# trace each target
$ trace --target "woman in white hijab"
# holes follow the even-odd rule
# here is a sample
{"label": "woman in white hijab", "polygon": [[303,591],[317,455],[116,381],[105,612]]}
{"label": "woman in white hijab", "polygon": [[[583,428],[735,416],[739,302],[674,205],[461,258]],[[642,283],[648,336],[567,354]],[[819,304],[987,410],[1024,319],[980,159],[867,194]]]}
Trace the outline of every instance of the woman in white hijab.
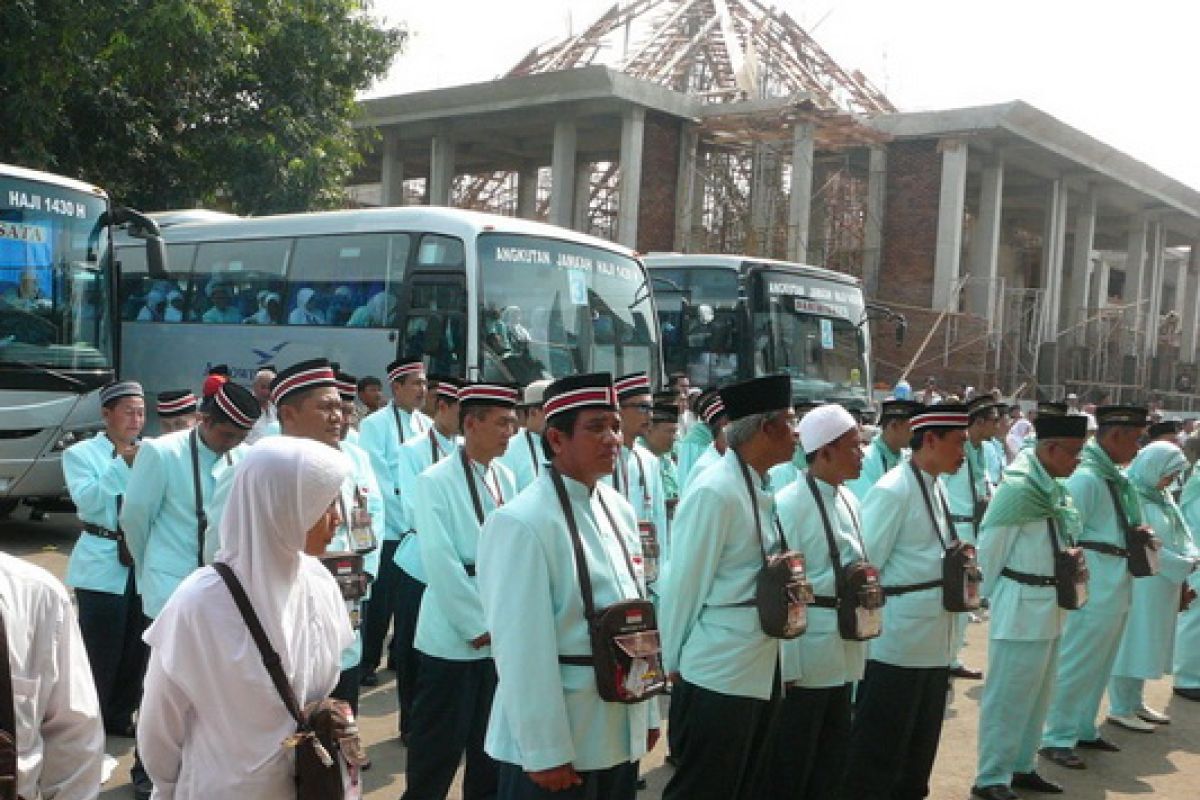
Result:
{"label": "woman in white hijab", "polygon": [[296,308],[289,314],[289,324],[296,325],[325,325],[325,318],[319,309],[312,308],[310,304],[316,292],[311,288],[304,287],[297,292]]}
{"label": "woman in white hijab", "polygon": [[162,321],[166,302],[166,298],[162,292],[156,289],[149,292],[145,301],[145,305],[139,312],[137,316],[137,321]]}
{"label": "woman in white hijab", "polygon": [[[294,752],[281,744],[297,726],[273,685],[258,650],[224,582],[210,566],[194,571],[180,586],[144,636],[152,649],[138,724],[138,749],[160,800],[237,797],[241,800],[271,800],[294,795]],[[315,539],[327,540],[338,520],[334,502],[352,465],[344,454],[319,442],[293,437],[271,437],[256,444],[237,467],[220,527],[221,545],[215,560],[227,563],[241,581],[301,706],[324,699],[339,681],[341,652],[354,641],[341,594],[332,576],[319,561],[300,552]]]}

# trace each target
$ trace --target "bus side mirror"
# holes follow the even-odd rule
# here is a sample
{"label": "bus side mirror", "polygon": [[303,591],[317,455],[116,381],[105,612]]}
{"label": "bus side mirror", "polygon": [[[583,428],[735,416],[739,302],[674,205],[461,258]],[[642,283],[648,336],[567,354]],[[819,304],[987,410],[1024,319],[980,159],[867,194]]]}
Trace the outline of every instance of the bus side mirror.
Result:
{"label": "bus side mirror", "polygon": [[149,275],[154,278],[167,278],[167,261],[164,241],[160,235],[156,233],[147,235],[145,239],[147,266]]}

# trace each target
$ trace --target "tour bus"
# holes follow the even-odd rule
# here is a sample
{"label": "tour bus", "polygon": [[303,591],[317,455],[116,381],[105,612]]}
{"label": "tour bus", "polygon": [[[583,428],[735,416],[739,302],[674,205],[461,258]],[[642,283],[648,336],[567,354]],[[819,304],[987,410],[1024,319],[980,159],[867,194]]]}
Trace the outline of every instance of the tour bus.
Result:
{"label": "tour bus", "polygon": [[152,392],[199,388],[210,366],[226,364],[233,380],[248,385],[261,367],[283,368],[304,359],[326,357],[354,376],[384,376],[387,364],[398,357],[421,357],[431,374],[519,383],[581,372],[606,370],[616,375],[642,370],[660,374],[656,321],[646,270],[631,251],[603,240],[537,222],[458,209],[420,206],[340,211],[248,218],[220,218],[161,225],[171,269],[165,278],[149,274],[136,240],[118,240],[123,372]]}
{"label": "tour bus", "polygon": [[860,282],[853,276],[809,265],[732,255],[705,255],[662,253],[644,256],[650,273],[661,328],[664,368],[668,374],[685,373],[693,386],[711,386],[773,373],[788,373],[796,400],[837,401],[855,409],[871,406],[869,314],[880,314],[898,320],[897,335],[903,333],[903,318],[883,308],[865,303]]}
{"label": "tour bus", "polygon": [[0,515],[9,513],[23,500],[37,510],[57,509],[66,495],[60,460],[62,451],[72,443],[102,430],[97,389],[118,375],[118,339],[110,231],[114,225],[131,220],[140,220],[143,240],[131,240],[143,263],[162,271],[163,248],[153,221],[127,208],[112,208],[105,191],[80,181],[0,163]]}

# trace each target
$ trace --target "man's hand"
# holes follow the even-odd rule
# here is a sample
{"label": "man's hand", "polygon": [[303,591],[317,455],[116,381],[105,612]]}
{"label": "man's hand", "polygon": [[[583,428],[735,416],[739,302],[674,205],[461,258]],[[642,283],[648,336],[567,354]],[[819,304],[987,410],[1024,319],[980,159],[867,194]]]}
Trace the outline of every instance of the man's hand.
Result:
{"label": "man's hand", "polygon": [[541,789],[552,792],[563,791],[583,784],[583,780],[570,763],[543,771],[526,772],[530,778]]}
{"label": "man's hand", "polygon": [[484,634],[470,641],[470,644],[473,648],[478,650],[490,645],[491,641],[490,633],[484,633]]}
{"label": "man's hand", "polygon": [[659,728],[650,728],[647,732],[647,748],[646,746],[647,753],[652,752],[660,738],[661,732]]}

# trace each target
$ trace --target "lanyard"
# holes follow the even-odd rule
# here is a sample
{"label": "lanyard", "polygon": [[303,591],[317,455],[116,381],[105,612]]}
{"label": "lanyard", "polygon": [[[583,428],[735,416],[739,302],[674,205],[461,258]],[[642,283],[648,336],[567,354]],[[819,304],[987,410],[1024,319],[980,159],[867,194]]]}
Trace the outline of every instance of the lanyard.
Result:
{"label": "lanyard", "polygon": [[630,451],[637,462],[639,471],[640,485],[643,495],[643,503],[647,513],[650,513],[651,498],[648,488],[645,466],[635,447],[631,447]]}
{"label": "lanyard", "polygon": [[[198,542],[197,561],[199,567],[204,567],[204,548],[208,519],[203,504],[203,496],[199,462],[198,439],[198,428],[193,428],[189,436],[189,444],[193,477],[193,486],[197,524],[197,538]],[[225,457],[228,465],[232,467],[232,457],[226,452]]]}
{"label": "lanyard", "polygon": [[[918,468],[911,460],[909,465],[918,484],[933,527],[934,532],[943,548],[947,550],[946,538],[943,536],[935,514],[928,489],[925,484]],[[950,521],[951,515],[945,499],[938,490],[935,478],[934,491],[941,503],[946,520]],[[954,526],[950,523],[948,530],[950,540],[957,543],[958,539]]]}
{"label": "lanyard", "polygon": [[[754,490],[749,468],[735,451],[734,455],[741,469],[744,478],[755,520],[755,526],[761,550],[764,567],[768,560],[765,537],[763,533],[758,499]],[[782,545],[781,552],[786,552],[788,548],[785,536],[776,514],[774,515],[774,524]]]}
{"label": "lanyard", "polygon": [[534,445],[532,433],[528,430],[524,430],[525,438],[530,455],[533,467],[533,473],[536,477],[540,472],[540,461]]}
{"label": "lanyard", "polygon": [[[829,516],[822,497],[814,479],[810,473],[806,473],[806,480],[817,504],[823,524],[830,553],[831,565],[835,575],[835,593],[840,590],[845,581],[845,571],[836,542]],[[852,521],[858,543],[863,555],[864,560],[868,559],[859,523],[848,503],[846,507]],[[839,486],[836,490],[835,504],[837,499],[841,497],[841,490]]]}
{"label": "lanyard", "polygon": [[431,455],[432,463],[435,464],[440,461],[444,454],[441,450],[440,446],[437,441],[437,434],[435,430],[431,430],[429,434],[429,438],[431,445]]}
{"label": "lanyard", "polygon": [[[586,618],[590,621],[596,617],[593,590],[585,552],[572,507],[562,478],[555,468],[550,467],[548,471],[554,485],[568,528],[572,540],[577,571]],[[597,498],[622,551],[628,571],[640,599],[645,599],[640,583],[637,578],[632,559],[620,530],[597,487]],[[598,530],[603,537],[603,532],[597,523]]]}
{"label": "lanyard", "polygon": [[399,410],[393,403],[392,409],[398,432],[399,441],[402,446],[405,443],[406,439]]}
{"label": "lanyard", "polygon": [[[466,453],[465,447],[461,447],[459,451],[460,461],[478,522],[482,527],[485,517],[475,479],[477,474],[471,466],[470,461]],[[498,508],[504,504],[502,492],[498,482],[498,478],[495,479],[496,485],[495,491],[487,484],[486,475],[478,475],[479,479],[487,490],[494,504],[494,508]]]}

